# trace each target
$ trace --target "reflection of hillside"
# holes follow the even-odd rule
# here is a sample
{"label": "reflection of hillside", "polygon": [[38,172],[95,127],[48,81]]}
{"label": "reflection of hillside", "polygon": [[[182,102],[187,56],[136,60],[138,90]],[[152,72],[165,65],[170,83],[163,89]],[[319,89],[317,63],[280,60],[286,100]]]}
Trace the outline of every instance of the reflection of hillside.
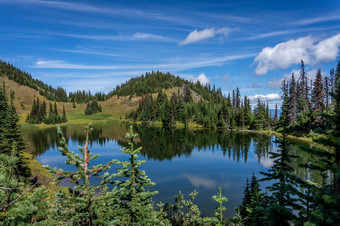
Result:
{"label": "reflection of hillside", "polygon": [[[158,128],[147,128],[137,127],[136,129],[140,137],[141,141],[139,145],[143,146],[142,154],[150,159],[155,159],[161,161],[165,159],[170,160],[175,156],[179,157],[183,155],[190,156],[195,146],[199,150],[209,150],[213,151],[216,149],[220,149],[223,151],[223,155],[231,159],[238,161],[242,160],[247,161],[248,153],[252,138],[258,136],[257,134],[243,133],[210,130],[198,131],[191,131],[183,129],[181,130],[171,130],[171,131]],[[259,143],[267,148],[262,150],[268,150],[268,148],[271,144],[270,139],[260,140]]]}
{"label": "reflection of hillside", "polygon": [[[247,162],[249,148],[253,140],[256,155],[260,158],[266,157],[271,146],[271,138],[267,136],[256,134],[209,130],[199,131],[191,131],[183,129],[179,130],[167,130],[160,128],[151,128],[139,126],[135,126],[135,131],[140,135],[136,142],[136,146],[143,146],[141,154],[149,159],[153,159],[161,161],[166,160],[170,160],[174,157],[186,156],[190,156],[195,147],[200,151],[211,150],[213,153],[215,149],[222,150],[224,156],[237,161],[243,161]],[[127,147],[128,145],[125,135],[128,130],[128,125],[120,124],[99,124],[94,126],[94,130],[91,136],[91,142],[104,146],[109,140],[116,140],[120,146]],[[31,145],[29,152],[39,155],[49,149],[57,147],[57,139],[56,128],[50,128],[33,131],[25,135]],[[78,142],[81,146],[85,139],[84,126],[78,125],[71,125],[62,127],[62,131],[68,143],[69,142]]]}
{"label": "reflection of hillside", "polygon": [[[58,143],[57,132],[56,128],[47,128],[45,129],[33,130],[28,133],[24,133],[25,138],[29,143],[28,152],[39,155],[52,148],[56,148]],[[94,126],[94,130],[91,134],[91,142],[97,143],[101,146],[104,146],[108,141],[113,140],[119,140],[126,141],[125,135],[127,130],[125,125],[115,124],[103,124]],[[67,142],[78,142],[81,146],[85,140],[84,126],[78,125],[69,125],[67,126],[61,127],[62,132]]]}

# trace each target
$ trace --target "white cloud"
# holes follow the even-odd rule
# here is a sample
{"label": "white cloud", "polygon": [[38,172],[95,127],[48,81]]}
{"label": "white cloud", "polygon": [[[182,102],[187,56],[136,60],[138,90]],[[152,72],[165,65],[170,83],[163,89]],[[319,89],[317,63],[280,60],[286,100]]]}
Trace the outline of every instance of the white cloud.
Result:
{"label": "white cloud", "polygon": [[280,100],[281,98],[279,94],[273,93],[271,94],[264,95],[260,94],[257,94],[253,96],[250,96],[248,97],[251,102],[256,102],[259,98],[260,100],[261,101],[271,101]]}
{"label": "white cloud", "polygon": [[222,35],[225,37],[230,33],[231,29],[227,27],[223,27],[225,28],[217,29],[213,28],[207,29],[209,28],[199,31],[196,28],[194,31],[190,32],[186,39],[178,44],[182,45],[185,45],[197,42],[203,40],[208,39],[220,34],[221,35]]}
{"label": "white cloud", "polygon": [[316,39],[310,36],[302,37],[298,39],[294,40],[293,39],[286,42],[283,42],[273,47],[267,47],[262,50],[256,57],[253,62],[258,64],[257,65],[255,72],[256,75],[262,75],[266,74],[269,70],[273,70],[279,68],[285,69],[292,65],[300,63],[301,59],[308,65],[315,65],[324,62],[328,62],[334,60],[338,56],[340,43],[340,34],[328,38],[317,43],[316,44]]}
{"label": "white cloud", "polygon": [[320,41],[315,47],[315,52],[316,62],[329,62],[333,60],[338,56],[340,43],[340,34],[338,34],[327,39]]}
{"label": "white cloud", "polygon": [[192,76],[192,75],[188,77],[188,80],[191,80],[192,82],[196,82],[198,81],[203,85],[209,84],[210,82],[209,78],[203,73],[201,74],[197,77]]}

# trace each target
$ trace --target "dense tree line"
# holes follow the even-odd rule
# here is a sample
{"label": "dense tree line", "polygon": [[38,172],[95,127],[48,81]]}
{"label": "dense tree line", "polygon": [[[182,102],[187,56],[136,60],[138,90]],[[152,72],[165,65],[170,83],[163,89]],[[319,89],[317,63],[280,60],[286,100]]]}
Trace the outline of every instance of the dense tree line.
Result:
{"label": "dense tree line", "polygon": [[305,70],[303,61],[301,61],[301,67],[300,74],[297,79],[293,73],[290,79],[284,79],[282,87],[282,98],[287,114],[288,119],[287,132],[299,135],[308,134],[312,131],[317,132],[321,130],[327,130],[332,128],[330,121],[326,118],[322,117],[322,113],[332,113],[335,109],[335,100],[331,95],[332,91],[334,93],[335,88],[340,76],[340,66],[338,63],[336,72],[332,69],[329,76],[322,76],[320,69],[316,71],[315,79],[308,79]]}
{"label": "dense tree line", "polygon": [[97,92],[93,95],[92,95],[90,90],[87,92],[83,90],[83,91],[78,90],[75,92],[69,92],[70,103],[71,102],[79,104],[83,103],[87,103],[92,100],[103,101],[104,101],[107,99],[107,95],[106,94],[101,92]]}
{"label": "dense tree line", "polygon": [[164,127],[172,127],[176,122],[180,122],[186,125],[190,122],[194,122],[202,125],[207,128],[223,128],[234,129],[238,128],[247,129],[255,129],[259,130],[264,129],[270,129],[274,127],[277,120],[277,110],[276,112],[276,116],[270,117],[268,104],[263,103],[259,100],[253,111],[251,110],[250,101],[246,96],[242,99],[238,88],[233,91],[233,98],[231,98],[229,93],[227,98],[223,97],[219,92],[208,86],[205,89],[209,91],[206,95],[215,96],[211,101],[199,100],[198,102],[194,102],[190,92],[185,90],[189,88],[184,85],[182,95],[180,92],[172,94],[169,100],[168,96],[162,91],[159,91],[155,99],[150,93],[142,96],[137,110],[130,113],[125,117],[146,123],[153,121],[155,122],[160,121]]}
{"label": "dense tree line", "polygon": [[67,122],[67,119],[64,104],[63,107],[63,111],[61,117],[58,113],[57,106],[56,102],[54,102],[54,106],[53,108],[51,101],[49,107],[49,112],[47,115],[47,105],[45,99],[40,105],[40,101],[38,96],[37,98],[34,98],[34,99],[30,114],[27,115],[26,122],[32,124],[38,124],[42,123],[49,124],[54,124],[63,123]]}

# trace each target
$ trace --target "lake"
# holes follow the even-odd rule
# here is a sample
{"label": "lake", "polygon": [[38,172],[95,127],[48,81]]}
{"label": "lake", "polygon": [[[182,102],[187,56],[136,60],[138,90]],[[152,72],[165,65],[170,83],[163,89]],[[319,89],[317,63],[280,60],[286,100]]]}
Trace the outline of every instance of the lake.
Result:
{"label": "lake", "polygon": [[[157,184],[150,189],[160,191],[152,198],[156,203],[163,202],[172,202],[174,197],[180,190],[188,200],[188,194],[194,190],[199,191],[195,203],[199,206],[203,216],[211,216],[217,204],[211,197],[218,192],[218,187],[222,187],[222,193],[230,200],[224,205],[227,207],[226,216],[230,217],[235,214],[235,208],[239,206],[242,200],[244,186],[246,182],[246,177],[250,179],[253,173],[261,179],[261,171],[265,172],[272,166],[273,160],[269,158],[269,152],[278,150],[275,142],[275,137],[256,133],[236,132],[209,130],[192,131],[183,129],[169,131],[159,128],[153,128],[138,126],[134,126],[134,131],[140,135],[135,141],[137,147],[142,146],[141,154],[139,159],[148,161],[140,167],[145,170],[150,179]],[[128,146],[128,140],[124,137],[130,127],[125,124],[112,123],[94,125],[94,130],[91,137],[90,151],[95,154],[100,154],[99,158],[92,162],[92,165],[108,162],[113,159],[127,160],[128,156],[118,150]],[[23,134],[30,144],[27,151],[37,156],[36,160],[43,164],[71,171],[75,169],[65,163],[66,158],[57,149],[57,137],[56,128],[30,130]],[[61,128],[70,150],[77,152],[79,145],[83,146],[85,140],[84,125],[69,125]],[[292,163],[296,174],[307,179],[313,178],[313,181],[320,181],[319,175],[307,171],[303,168],[297,167],[298,163],[313,161],[313,157],[300,150],[295,144],[292,151],[300,157]],[[118,166],[112,165],[110,172],[115,172]],[[261,183],[261,188],[265,188],[270,182]],[[70,185],[66,183],[62,185]]]}

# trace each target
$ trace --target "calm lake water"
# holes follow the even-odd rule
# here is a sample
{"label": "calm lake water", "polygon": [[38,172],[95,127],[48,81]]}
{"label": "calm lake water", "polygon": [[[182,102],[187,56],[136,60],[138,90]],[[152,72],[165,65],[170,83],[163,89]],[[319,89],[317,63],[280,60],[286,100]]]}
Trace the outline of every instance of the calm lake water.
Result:
{"label": "calm lake water", "polygon": [[[140,135],[135,141],[137,147],[143,146],[139,160],[148,160],[142,166],[151,180],[157,184],[150,189],[160,191],[153,199],[156,203],[163,202],[172,202],[175,195],[180,191],[188,198],[188,194],[195,189],[199,192],[196,201],[202,212],[202,216],[211,216],[217,203],[210,198],[218,192],[218,187],[222,187],[222,193],[230,200],[224,205],[227,207],[226,216],[234,216],[235,208],[239,206],[242,200],[243,190],[248,176],[249,180],[253,173],[261,179],[260,171],[265,172],[272,166],[273,160],[269,158],[269,151],[277,151],[277,145],[273,142],[275,137],[255,133],[216,131],[207,130],[203,131],[176,130],[168,131],[163,129],[134,126],[135,131]],[[127,160],[128,156],[118,150],[128,146],[125,135],[129,128],[127,124],[100,124],[94,125],[94,131],[91,136],[90,152],[101,155],[91,164],[105,163],[113,159]],[[57,149],[57,139],[56,128],[34,130],[24,133],[25,137],[30,144],[28,151],[37,156],[37,160],[43,164],[71,171],[75,169],[65,163],[66,158]],[[85,138],[84,125],[69,125],[61,128],[71,150],[77,153],[79,145],[83,146]],[[302,151],[295,145],[293,151],[301,157],[292,163],[296,174],[304,178],[311,178],[315,181],[320,180],[318,176],[301,168],[297,167],[298,163],[313,161],[313,157]],[[114,173],[118,166],[112,165],[110,172]],[[261,183],[261,187],[265,188],[269,183]]]}

